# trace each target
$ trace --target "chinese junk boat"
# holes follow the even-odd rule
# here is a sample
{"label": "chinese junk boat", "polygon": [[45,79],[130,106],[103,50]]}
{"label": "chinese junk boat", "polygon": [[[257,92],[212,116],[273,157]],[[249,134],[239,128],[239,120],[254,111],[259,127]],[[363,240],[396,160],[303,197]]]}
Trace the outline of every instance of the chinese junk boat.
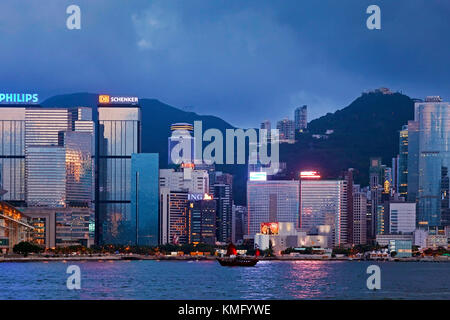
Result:
{"label": "chinese junk boat", "polygon": [[259,260],[255,257],[251,257],[241,256],[237,255],[237,251],[235,246],[231,243],[228,247],[226,256],[224,257],[217,258],[217,259],[221,266],[255,266],[258,261]]}

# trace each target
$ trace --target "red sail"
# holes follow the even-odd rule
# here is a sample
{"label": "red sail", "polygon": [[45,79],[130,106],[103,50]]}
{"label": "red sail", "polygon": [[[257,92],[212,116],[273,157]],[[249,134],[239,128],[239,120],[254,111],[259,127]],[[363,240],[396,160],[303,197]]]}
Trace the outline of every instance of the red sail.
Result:
{"label": "red sail", "polygon": [[237,251],[236,248],[233,243],[230,243],[228,246],[227,250],[227,254],[228,256],[233,255],[237,255]]}

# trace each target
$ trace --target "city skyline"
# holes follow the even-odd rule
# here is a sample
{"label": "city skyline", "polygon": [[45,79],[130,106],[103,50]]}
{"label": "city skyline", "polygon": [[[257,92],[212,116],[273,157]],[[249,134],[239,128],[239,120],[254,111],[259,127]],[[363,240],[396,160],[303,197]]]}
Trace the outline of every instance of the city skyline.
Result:
{"label": "city skyline", "polygon": [[[218,318],[239,315],[278,316],[277,300],[345,300],[450,299],[450,83],[448,79],[450,46],[444,39],[450,27],[450,3],[445,0],[300,0],[273,1],[269,0],[66,0],[52,1],[0,0],[0,61],[3,81],[0,92],[0,300],[56,300],[151,299],[174,300],[154,304],[170,316]],[[290,307],[283,301],[282,310],[304,310]]]}

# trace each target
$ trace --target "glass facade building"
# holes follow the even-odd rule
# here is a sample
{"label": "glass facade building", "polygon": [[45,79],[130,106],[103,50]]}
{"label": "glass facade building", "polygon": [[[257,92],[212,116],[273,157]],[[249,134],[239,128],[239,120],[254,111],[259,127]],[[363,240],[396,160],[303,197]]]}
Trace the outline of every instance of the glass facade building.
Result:
{"label": "glass facade building", "polygon": [[302,179],[300,189],[300,210],[301,214],[300,219],[300,225],[303,230],[308,231],[314,230],[319,226],[328,225],[332,226],[334,235],[333,244],[336,246],[347,243],[347,180],[312,180]]}
{"label": "glass facade building", "polygon": [[247,181],[247,199],[248,209],[247,218],[248,216],[247,234],[251,237],[260,232],[261,223],[266,222],[292,222],[297,228],[299,225],[299,197],[300,185],[298,180],[285,180],[281,181],[272,180],[268,181]]}
{"label": "glass facade building", "polygon": [[188,223],[189,227],[189,243],[205,243],[209,244],[214,245],[216,241],[216,204],[215,200],[206,200],[194,201],[190,203],[189,210],[189,219]]}
{"label": "glass facade building", "polygon": [[66,169],[65,165],[66,155],[65,147],[53,146],[37,146],[27,148],[26,166],[27,200],[28,206],[66,207]]}
{"label": "glass facade building", "polygon": [[418,134],[419,163],[418,172],[419,177],[418,182],[418,225],[424,227],[436,227],[442,225],[441,212],[441,188],[440,184],[441,180],[442,168],[450,168],[450,104],[446,102],[442,102],[438,97],[429,98],[424,102],[419,102],[415,104],[415,121],[419,123]]}
{"label": "glass facade building", "polygon": [[92,189],[93,181],[92,160],[93,146],[92,148],[93,134],[92,110],[86,107],[72,108],[55,108],[27,107],[25,111],[25,165],[26,197],[28,206],[53,207],[92,207]]}
{"label": "glass facade building", "polygon": [[216,237],[217,241],[223,242],[227,243],[231,241],[232,233],[232,207],[233,203],[232,194],[232,185],[223,183],[215,183],[210,186],[211,193],[215,199],[216,205]]}
{"label": "glass facade building", "polygon": [[17,206],[23,206],[26,200],[25,187],[25,107],[1,105],[0,108],[0,161],[1,179],[0,184],[6,192],[1,198]]}
{"label": "glass facade building", "polygon": [[92,159],[93,153],[92,139],[93,135],[89,132],[66,131],[61,133],[61,139],[65,150],[66,190],[66,201],[68,206],[73,207],[91,207],[93,198],[93,163]]}
{"label": "glass facade building", "polygon": [[135,241],[136,245],[158,246],[159,218],[159,154],[148,154],[142,153],[140,154],[132,154],[131,163],[131,205],[132,213],[130,219],[135,223],[136,227],[134,230]]}
{"label": "glass facade building", "polygon": [[417,197],[419,181],[419,123],[416,121],[408,121],[408,147],[407,170],[407,200],[410,202],[417,202]]}
{"label": "glass facade building", "polygon": [[131,198],[131,159],[133,154],[141,152],[141,114],[139,106],[133,105],[98,105],[98,120],[96,126],[97,137],[96,146],[96,185],[95,189],[96,207],[96,244],[131,244],[135,242],[135,223],[132,217]]}

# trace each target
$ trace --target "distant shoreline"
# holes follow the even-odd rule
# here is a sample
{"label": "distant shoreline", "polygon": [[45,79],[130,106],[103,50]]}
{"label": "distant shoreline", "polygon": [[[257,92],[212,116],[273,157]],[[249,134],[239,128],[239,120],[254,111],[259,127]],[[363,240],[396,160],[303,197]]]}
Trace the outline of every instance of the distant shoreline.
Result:
{"label": "distant shoreline", "polygon": [[[100,262],[117,261],[134,261],[141,260],[164,261],[212,261],[216,260],[216,256],[158,256],[130,255],[126,256],[122,255],[104,255],[100,256],[83,256],[51,257],[36,256],[18,257],[0,257],[0,263],[17,262],[63,262],[86,261]],[[358,262],[362,261],[377,262],[450,262],[450,257],[438,257],[416,258],[401,258],[375,259],[367,260],[343,257],[338,258],[318,257],[297,257],[286,256],[282,257],[260,257],[259,261],[339,261]]]}

